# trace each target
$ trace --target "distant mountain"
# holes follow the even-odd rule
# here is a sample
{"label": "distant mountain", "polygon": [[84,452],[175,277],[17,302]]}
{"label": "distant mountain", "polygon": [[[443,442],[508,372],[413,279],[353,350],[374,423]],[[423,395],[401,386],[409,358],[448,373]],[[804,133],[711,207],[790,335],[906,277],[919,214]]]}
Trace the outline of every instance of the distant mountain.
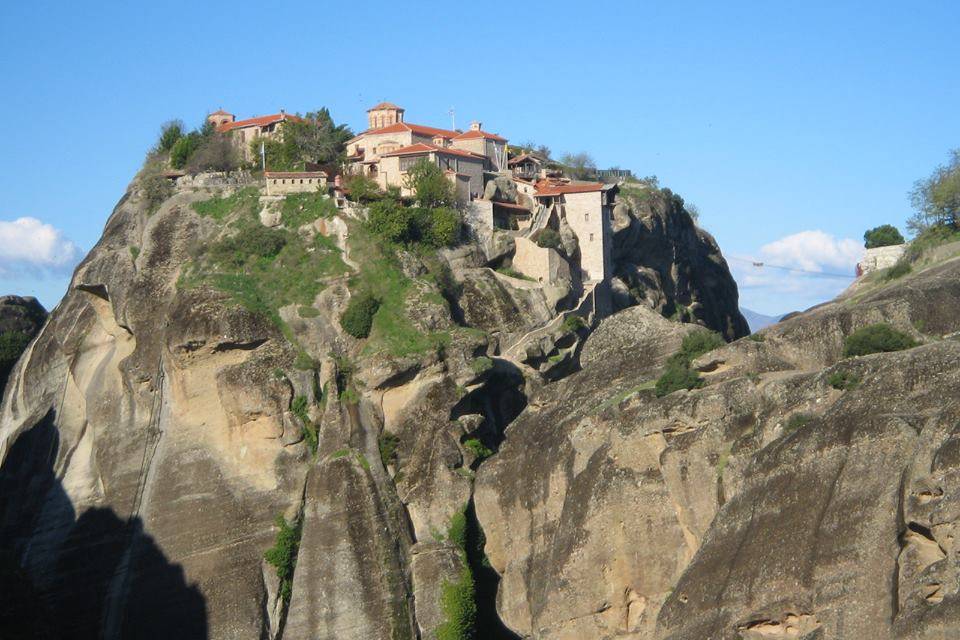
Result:
{"label": "distant mountain", "polygon": [[755,332],[765,327],[778,322],[782,319],[783,315],[773,316],[766,315],[741,307],[740,310],[742,314],[747,321],[750,328],[751,332]]}

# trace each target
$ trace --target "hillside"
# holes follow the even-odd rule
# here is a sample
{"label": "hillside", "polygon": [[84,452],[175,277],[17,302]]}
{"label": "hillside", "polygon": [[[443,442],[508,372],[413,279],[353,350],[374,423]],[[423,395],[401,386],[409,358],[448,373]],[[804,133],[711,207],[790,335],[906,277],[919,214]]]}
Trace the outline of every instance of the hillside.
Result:
{"label": "hillside", "polygon": [[[77,269],[67,295],[27,351],[5,391],[0,416],[0,538],[5,554],[4,586],[31,596],[0,611],[0,626],[36,637],[251,637],[422,638],[513,637],[525,628],[505,604],[516,598],[514,571],[503,566],[501,523],[473,493],[490,490],[485,478],[511,463],[497,461],[524,433],[513,428],[537,415],[556,389],[595,367],[610,334],[627,325],[618,358],[662,335],[651,348],[658,353],[696,323],[735,338],[746,334],[733,281],[713,239],[695,226],[678,198],[659,189],[617,205],[614,228],[615,309],[627,309],[610,317],[572,314],[569,282],[545,286],[510,272],[514,235],[495,233],[491,242],[464,241],[451,248],[384,242],[369,218],[376,204],[347,203],[341,208],[320,194],[298,194],[262,202],[248,180],[183,177],[168,191],[154,172],[135,178],[105,225],[103,237]],[[564,446],[561,434],[530,445],[526,455],[535,457]],[[616,372],[607,367],[583,392],[614,374],[627,375],[652,357],[647,353]],[[364,317],[364,295],[376,303]]]}

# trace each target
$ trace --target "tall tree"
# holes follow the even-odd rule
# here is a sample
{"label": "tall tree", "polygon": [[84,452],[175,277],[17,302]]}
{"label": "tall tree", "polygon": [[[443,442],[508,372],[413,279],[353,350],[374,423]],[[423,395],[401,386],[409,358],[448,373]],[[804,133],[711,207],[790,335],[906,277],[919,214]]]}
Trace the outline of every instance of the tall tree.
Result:
{"label": "tall tree", "polygon": [[950,159],[947,164],[937,167],[929,177],[916,182],[910,196],[915,214],[907,221],[907,226],[913,233],[918,233],[932,226],[944,225],[956,228],[960,222],[960,149],[955,149],[950,152]]}

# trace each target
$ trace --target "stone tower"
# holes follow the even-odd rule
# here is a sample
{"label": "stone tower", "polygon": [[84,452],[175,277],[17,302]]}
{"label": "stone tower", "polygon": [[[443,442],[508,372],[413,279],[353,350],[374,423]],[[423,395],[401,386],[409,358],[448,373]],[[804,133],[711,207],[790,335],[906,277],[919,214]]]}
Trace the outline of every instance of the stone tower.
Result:
{"label": "stone tower", "polygon": [[227,112],[221,108],[207,116],[207,120],[212,123],[215,127],[219,127],[225,124],[234,122],[236,118],[235,115]]}
{"label": "stone tower", "polygon": [[383,102],[367,110],[369,129],[378,129],[402,122],[404,119],[404,109],[394,104],[387,102]]}

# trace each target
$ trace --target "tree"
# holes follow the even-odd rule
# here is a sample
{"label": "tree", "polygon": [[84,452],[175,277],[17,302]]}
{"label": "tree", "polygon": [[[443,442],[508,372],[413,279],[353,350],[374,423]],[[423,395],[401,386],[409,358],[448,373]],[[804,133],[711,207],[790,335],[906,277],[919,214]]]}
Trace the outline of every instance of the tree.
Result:
{"label": "tree", "polygon": [[418,161],[408,170],[405,185],[415,193],[420,206],[428,208],[435,208],[451,206],[455,204],[454,188],[441,169],[435,164],[424,158]]}
{"label": "tree", "polygon": [[328,109],[324,107],[317,111],[307,113],[302,120],[287,120],[284,124],[283,141],[291,146],[290,153],[297,161],[325,164],[337,161],[344,150],[347,142],[353,134],[346,125],[335,125]]}
{"label": "tree", "polygon": [[956,228],[960,222],[960,149],[955,149],[950,152],[949,162],[936,168],[928,178],[916,182],[909,196],[915,213],[907,222],[908,229],[917,234],[932,226],[947,226]]}
{"label": "tree", "polygon": [[[344,180],[344,187],[350,199],[355,202],[367,203],[380,199],[383,195],[376,181],[369,177],[358,174],[347,176]],[[399,199],[398,196],[392,199]]]}
{"label": "tree", "polygon": [[561,159],[561,163],[566,166],[572,178],[579,179],[583,179],[591,176],[595,174],[596,164],[590,155],[585,152],[571,154],[565,154]]}
{"label": "tree", "polygon": [[193,131],[177,140],[173,145],[170,152],[170,163],[173,168],[177,169],[181,169],[185,168],[189,159],[200,145],[203,139],[199,132]]}
{"label": "tree", "polygon": [[870,249],[903,244],[906,241],[897,228],[889,224],[885,224],[868,230],[864,233],[865,248]]}
{"label": "tree", "polygon": [[685,203],[685,209],[695,223],[699,221],[700,213],[699,207],[693,203]]}
{"label": "tree", "polygon": [[232,171],[238,168],[240,164],[240,158],[234,145],[228,136],[224,134],[216,133],[208,137],[202,139],[197,148],[191,155],[186,165],[189,172],[193,174],[205,171]]}
{"label": "tree", "polygon": [[185,124],[180,120],[172,120],[165,123],[161,126],[161,131],[156,146],[156,150],[160,152],[168,152],[172,149],[176,142],[182,138],[185,133]]}

